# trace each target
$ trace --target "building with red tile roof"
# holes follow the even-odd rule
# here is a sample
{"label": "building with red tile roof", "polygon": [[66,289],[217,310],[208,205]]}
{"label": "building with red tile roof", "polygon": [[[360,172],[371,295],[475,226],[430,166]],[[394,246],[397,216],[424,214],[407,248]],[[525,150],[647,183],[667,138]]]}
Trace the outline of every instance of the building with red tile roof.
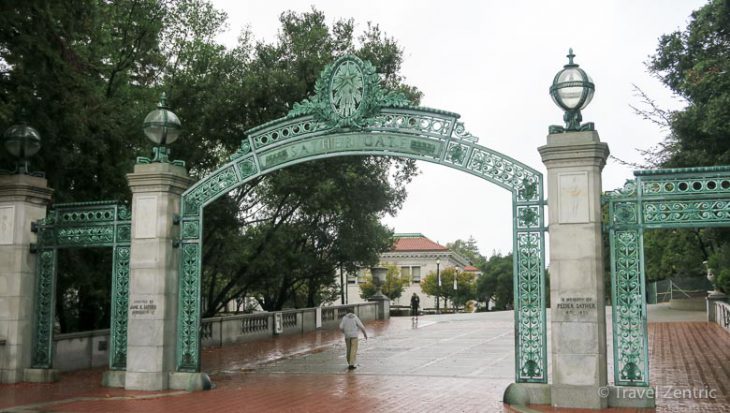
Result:
{"label": "building with red tile roof", "polygon": [[[392,249],[380,255],[380,265],[393,265],[399,268],[401,277],[407,277],[409,281],[400,298],[393,300],[392,305],[409,305],[411,295],[415,292],[420,297],[421,309],[431,309],[436,307],[435,297],[428,296],[421,290],[420,283],[421,279],[430,273],[436,273],[445,269],[455,267],[460,271],[473,272],[480,276],[478,268],[472,266],[470,262],[459,254],[419,233],[400,233],[394,235],[394,243]],[[359,283],[364,279],[365,269],[357,275],[348,275],[347,303],[357,303],[365,301],[360,297]]]}

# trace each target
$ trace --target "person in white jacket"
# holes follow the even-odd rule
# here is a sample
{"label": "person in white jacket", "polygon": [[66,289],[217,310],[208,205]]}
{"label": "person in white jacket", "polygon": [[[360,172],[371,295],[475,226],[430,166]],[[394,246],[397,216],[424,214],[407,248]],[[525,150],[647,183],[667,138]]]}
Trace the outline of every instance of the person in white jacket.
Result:
{"label": "person in white jacket", "polygon": [[351,308],[348,308],[347,313],[342,319],[339,326],[340,330],[342,330],[345,336],[346,348],[346,358],[349,365],[349,369],[356,369],[356,361],[358,345],[358,337],[359,333],[358,330],[362,331],[366,340],[367,340],[368,336],[364,326],[360,319],[353,313]]}

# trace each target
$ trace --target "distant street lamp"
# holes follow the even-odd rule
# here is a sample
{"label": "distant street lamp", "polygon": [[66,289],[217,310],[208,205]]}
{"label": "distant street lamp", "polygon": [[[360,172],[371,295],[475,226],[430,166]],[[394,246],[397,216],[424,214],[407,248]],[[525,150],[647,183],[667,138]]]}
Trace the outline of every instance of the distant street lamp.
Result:
{"label": "distant street lamp", "polygon": [[456,266],[454,268],[454,272],[453,289],[456,290],[457,290],[457,275],[460,267]]}
{"label": "distant street lamp", "polygon": [[43,176],[43,173],[31,173],[29,169],[29,163],[28,159],[39,151],[41,147],[41,140],[40,135],[37,130],[22,122],[8,128],[4,133],[2,139],[3,145],[9,153],[17,159],[16,166],[13,171],[1,171],[5,174],[21,174],[39,176]]}
{"label": "distant street lamp", "polygon": [[582,117],[581,112],[591,101],[595,90],[595,86],[591,78],[586,72],[573,62],[575,56],[571,47],[568,55],[569,61],[562,70],[557,73],[550,88],[550,94],[554,102],[565,111],[564,117],[565,127],[554,125],[549,127],[549,133],[558,133],[570,131],[589,131],[594,130],[594,124],[591,122],[581,125]]}
{"label": "distant street lamp", "polygon": [[[436,261],[437,269],[437,274],[438,284],[439,290],[442,284],[440,273],[440,260],[438,257]],[[438,290],[436,297],[436,304],[437,314],[440,313],[440,301],[439,292]]]}
{"label": "distant street lamp", "polygon": [[156,162],[165,163],[171,163],[175,165],[184,166],[184,161],[170,161],[169,157],[170,151],[166,145],[171,144],[177,140],[181,131],[181,122],[175,113],[169,110],[166,99],[166,95],[163,91],[156,109],[148,113],[143,123],[143,129],[146,136],[156,145],[153,149],[154,158],[150,159],[145,157],[137,157],[137,163],[152,163]]}

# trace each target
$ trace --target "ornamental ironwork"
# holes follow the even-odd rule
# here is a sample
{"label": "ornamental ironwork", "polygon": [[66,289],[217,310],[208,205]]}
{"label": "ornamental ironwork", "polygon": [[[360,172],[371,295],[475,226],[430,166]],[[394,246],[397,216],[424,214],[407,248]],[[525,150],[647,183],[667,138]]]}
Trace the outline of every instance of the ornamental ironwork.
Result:
{"label": "ornamental ironwork", "polygon": [[720,166],[639,171],[634,172],[635,179],[627,181],[623,188],[604,194],[602,199],[609,209],[605,227],[609,234],[610,248],[614,354],[614,378],[616,385],[629,386],[649,386],[649,368],[643,242],[643,233],[645,229],[689,227],[693,228],[730,226],[730,166]]}
{"label": "ornamental ironwork", "polygon": [[32,246],[37,255],[37,282],[35,292],[35,305],[31,364],[33,368],[51,368],[53,362],[52,345],[53,329],[55,313],[55,290],[57,275],[57,250],[67,248],[111,247],[113,259],[109,365],[112,370],[126,370],[129,285],[130,243],[131,237],[131,212],[125,204],[112,201],[59,204],[50,209],[46,217],[33,224],[33,229],[37,234],[38,243]]}
{"label": "ornamental ironwork", "polygon": [[323,70],[315,87],[315,95],[295,104],[287,116],[248,130],[237,151],[230,156],[230,161],[188,189],[182,196],[182,253],[179,289],[177,371],[196,372],[200,367],[200,287],[203,211],[205,206],[238,186],[267,173],[299,163],[336,156],[360,155],[393,156],[422,160],[447,166],[479,177],[512,192],[514,245],[516,352],[515,373],[517,382],[547,383],[547,366],[545,304],[545,240],[543,178],[539,172],[505,155],[478,144],[478,138],[467,131],[458,114],[436,109],[413,106],[402,94],[384,89],[373,65],[350,55],[339,58]]}

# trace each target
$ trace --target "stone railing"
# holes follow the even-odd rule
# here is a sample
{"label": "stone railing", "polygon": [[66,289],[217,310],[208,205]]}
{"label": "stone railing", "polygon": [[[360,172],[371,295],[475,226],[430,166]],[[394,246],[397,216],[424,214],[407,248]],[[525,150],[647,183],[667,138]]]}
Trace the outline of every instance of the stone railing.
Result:
{"label": "stone railing", "polygon": [[726,331],[730,332],[730,304],[723,302],[715,302],[715,322],[725,329]]}
{"label": "stone railing", "polygon": [[[252,341],[277,335],[284,335],[308,332],[318,328],[327,329],[336,329],[339,325],[339,321],[350,307],[364,322],[377,319],[379,303],[371,302],[361,304],[288,310],[279,312],[266,312],[207,318],[202,319],[200,329],[202,347],[215,347],[233,343]],[[99,367],[108,365],[109,329],[74,333],[60,334],[54,335],[54,368],[63,371],[67,371]],[[280,316],[280,327],[277,332],[276,320]],[[0,337],[0,345],[4,344],[4,340]]]}

